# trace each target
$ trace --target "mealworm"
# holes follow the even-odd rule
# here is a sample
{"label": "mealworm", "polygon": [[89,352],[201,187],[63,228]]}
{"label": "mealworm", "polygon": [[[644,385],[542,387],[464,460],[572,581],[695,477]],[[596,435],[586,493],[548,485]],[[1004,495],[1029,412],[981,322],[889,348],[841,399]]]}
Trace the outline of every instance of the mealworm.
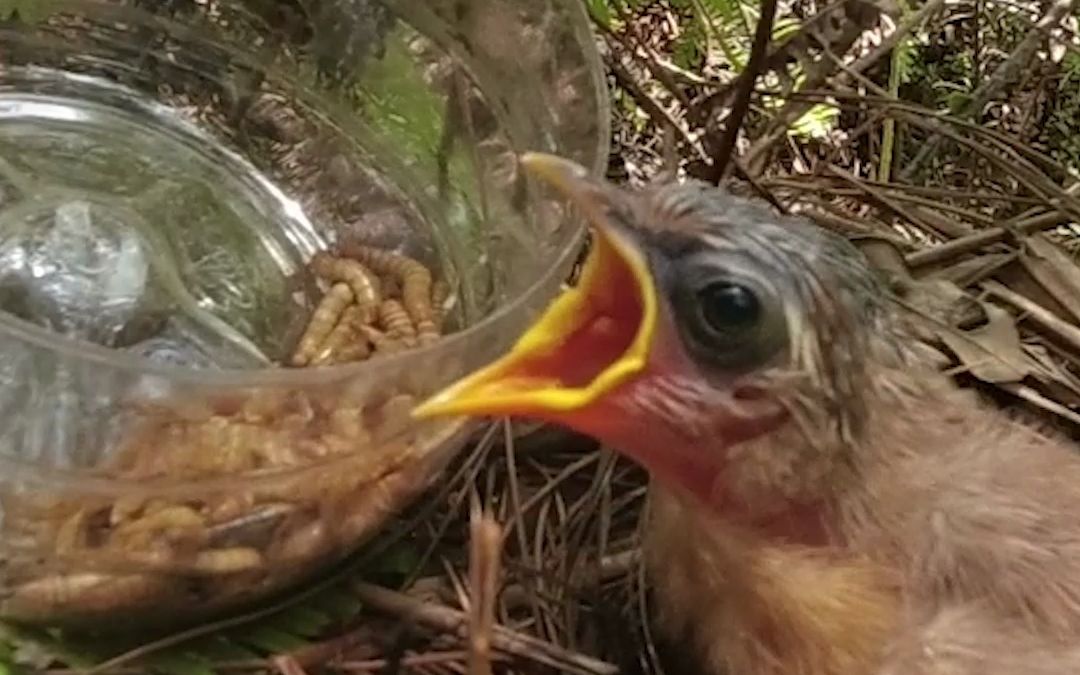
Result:
{"label": "mealworm", "polygon": [[334,540],[331,536],[327,523],[317,518],[308,523],[297,527],[292,530],[286,531],[285,535],[278,545],[277,558],[289,561],[295,559],[301,562],[330,550],[334,544]]}
{"label": "mealworm", "polygon": [[379,278],[384,297],[395,297],[401,295],[401,288],[399,280],[394,274],[382,274]]}
{"label": "mealworm", "polygon": [[390,299],[382,302],[379,308],[379,321],[380,327],[393,337],[400,340],[408,346],[416,342],[417,330],[402,304],[396,300]]}
{"label": "mealworm", "polygon": [[199,552],[195,558],[193,566],[196,571],[206,574],[217,574],[226,575],[260,568],[264,563],[263,555],[251,547],[234,547],[221,549],[209,549]]}
{"label": "mealworm", "polygon": [[378,273],[396,275],[402,286],[402,303],[422,334],[425,323],[432,322],[434,314],[431,303],[432,276],[430,271],[420,262],[404,255],[355,244],[344,244],[341,249],[343,255],[359,261]]}
{"label": "mealworm", "polygon": [[355,295],[347,283],[335,283],[319,303],[310,320],[296,348],[291,360],[294,366],[303,366],[308,363],[338,322],[339,317],[352,302]]}
{"label": "mealworm", "polygon": [[336,364],[358,361],[365,359],[371,355],[371,346],[365,336],[343,346],[339,350],[334,353],[331,363]]}
{"label": "mealworm", "polygon": [[205,522],[202,516],[189,506],[174,505],[146,515],[136,520],[125,522],[112,531],[110,542],[129,551],[136,551],[151,548],[158,539],[166,540],[173,544],[178,543],[183,540],[193,544],[202,540],[206,533]]}
{"label": "mealworm", "polygon": [[370,326],[364,326],[363,330],[368,339],[374,347],[376,352],[383,354],[398,352],[405,348],[402,342],[389,335]]}
{"label": "mealworm", "polygon": [[432,303],[435,315],[434,318],[436,329],[441,333],[447,309],[446,305],[450,294],[450,288],[449,284],[442,280],[437,280],[433,283],[432,290]]}
{"label": "mealworm", "polygon": [[418,336],[417,342],[421,346],[425,346],[433,344],[438,341],[440,337],[440,333],[435,322],[430,319],[423,319],[418,322],[417,328]]}
{"label": "mealworm", "polygon": [[380,291],[377,277],[371,273],[358,261],[335,257],[325,252],[319,252],[314,255],[310,264],[315,273],[330,282],[342,282],[348,284],[355,297],[355,301],[363,313],[363,321],[368,322],[373,318],[380,300]]}
{"label": "mealworm", "polygon": [[337,324],[330,332],[311,358],[309,366],[326,365],[336,362],[342,362],[342,354],[348,354],[352,357],[346,360],[356,360],[366,357],[370,352],[366,336],[362,333],[361,328],[364,324],[362,310],[355,304],[347,307],[343,312]]}
{"label": "mealworm", "polygon": [[55,544],[56,549],[60,554],[70,553],[85,545],[86,537],[86,528],[87,514],[85,509],[79,509],[76,513],[65,520],[57,530]]}

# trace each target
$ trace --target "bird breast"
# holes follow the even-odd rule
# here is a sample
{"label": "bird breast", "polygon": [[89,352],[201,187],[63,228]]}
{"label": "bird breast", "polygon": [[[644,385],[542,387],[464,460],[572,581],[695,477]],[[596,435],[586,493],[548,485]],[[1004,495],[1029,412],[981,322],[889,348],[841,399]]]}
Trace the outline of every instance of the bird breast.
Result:
{"label": "bird breast", "polygon": [[661,627],[670,638],[695,642],[709,672],[756,675],[862,675],[872,672],[890,635],[896,630],[900,605],[900,584],[894,570],[836,547],[810,547],[764,538],[754,531],[732,527],[664,489],[653,486],[651,497],[645,556],[655,590]]}

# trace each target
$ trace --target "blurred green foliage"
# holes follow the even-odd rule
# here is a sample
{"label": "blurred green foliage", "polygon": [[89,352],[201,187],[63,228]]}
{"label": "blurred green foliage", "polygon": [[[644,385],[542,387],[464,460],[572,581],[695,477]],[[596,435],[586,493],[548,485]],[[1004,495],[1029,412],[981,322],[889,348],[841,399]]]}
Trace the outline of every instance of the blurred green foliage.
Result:
{"label": "blurred green foliage", "polygon": [[[279,610],[242,625],[222,629],[173,646],[151,651],[150,655],[125,664],[154,675],[215,675],[222,672],[216,665],[228,662],[258,662],[272,656],[292,652],[311,644],[332,629],[346,626],[356,618],[362,608],[345,581],[332,584]],[[73,669],[89,669],[121,654],[145,645],[145,638],[116,639],[70,635],[59,629],[38,629],[0,623],[0,675],[21,675],[39,671],[45,665],[58,663]],[[399,584],[422,562],[419,552],[410,542],[402,541],[373,557],[363,568],[365,578],[390,585]]]}
{"label": "blurred green foliage", "polygon": [[27,23],[36,23],[42,20],[55,10],[58,4],[58,0],[0,0],[0,20],[17,20]]}

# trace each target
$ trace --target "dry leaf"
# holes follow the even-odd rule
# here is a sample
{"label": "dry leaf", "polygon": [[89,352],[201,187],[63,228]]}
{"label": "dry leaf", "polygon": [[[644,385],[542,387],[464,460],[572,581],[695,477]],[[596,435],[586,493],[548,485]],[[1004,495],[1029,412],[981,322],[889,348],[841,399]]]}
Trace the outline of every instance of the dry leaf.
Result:
{"label": "dry leaf", "polygon": [[1073,354],[1080,354],[1080,327],[1062,319],[1055,313],[1041,304],[1034,301],[1027,295],[1021,294],[993,280],[983,282],[982,287],[994,297],[1017,310],[1022,318],[1041,329],[1041,332],[1061,341]]}
{"label": "dry leaf", "polygon": [[1046,385],[1054,398],[1063,404],[1071,406],[1080,406],[1080,379],[1071,373],[1059,360],[1055,359],[1043,344],[1024,343],[1024,349],[1031,361],[1038,364],[1039,368],[1036,374],[1040,381]]}
{"label": "dry leaf", "polygon": [[1030,387],[1014,383],[1001,385],[1006,390],[1033,405],[1045,411],[1058,416],[1076,425],[1080,425],[1080,414],[1056,401],[1044,396]]}
{"label": "dry leaf", "polygon": [[987,278],[1015,260],[1018,254],[1014,252],[1005,252],[1003,253],[988,253],[968,258],[944,268],[938,269],[929,274],[927,278],[947,280],[964,287]]}
{"label": "dry leaf", "polygon": [[988,319],[985,324],[970,330],[943,327],[938,331],[939,336],[973,376],[985,382],[997,384],[1018,382],[1033,371],[1033,365],[1024,350],[1014,319],[1006,310],[988,303],[979,303]]}
{"label": "dry leaf", "polygon": [[872,267],[883,272],[901,279],[910,279],[910,272],[905,261],[904,252],[895,238],[870,234],[850,236],[852,242],[865,256]]}
{"label": "dry leaf", "polygon": [[1066,310],[1074,321],[1080,321],[1080,268],[1071,257],[1045,236],[1033,236],[1025,240],[1025,248],[1020,258],[1025,270]]}
{"label": "dry leaf", "polygon": [[948,216],[944,211],[936,211],[926,207],[915,205],[913,210],[923,222],[931,227],[937,232],[942,234],[951,239],[955,239],[972,234],[975,230],[967,223],[960,221]]}

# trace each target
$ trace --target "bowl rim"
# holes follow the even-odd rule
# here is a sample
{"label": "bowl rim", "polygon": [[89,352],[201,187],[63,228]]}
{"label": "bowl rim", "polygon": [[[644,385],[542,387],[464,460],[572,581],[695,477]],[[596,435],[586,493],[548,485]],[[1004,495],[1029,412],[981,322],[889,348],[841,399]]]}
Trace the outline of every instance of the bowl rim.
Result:
{"label": "bowl rim", "polygon": [[[552,263],[516,296],[472,325],[444,337],[433,344],[367,361],[313,368],[266,367],[254,369],[196,369],[156,362],[145,356],[123,353],[94,343],[69,338],[6,313],[0,314],[0,334],[39,349],[43,349],[84,364],[97,364],[113,371],[160,378],[176,384],[202,387],[241,388],[294,386],[300,388],[328,385],[362,376],[378,377],[382,372],[399,370],[412,361],[463,352],[470,343],[477,342],[479,337],[504,328],[523,306],[534,302],[551,287],[556,276],[565,275],[585,238],[585,224],[578,216],[572,216],[573,230],[562,247],[556,251]],[[591,76],[596,112],[597,135],[593,148],[594,156],[590,170],[595,175],[601,175],[606,168],[610,146],[610,98],[599,52],[594,41],[586,8],[576,0],[556,0],[566,11]]]}

